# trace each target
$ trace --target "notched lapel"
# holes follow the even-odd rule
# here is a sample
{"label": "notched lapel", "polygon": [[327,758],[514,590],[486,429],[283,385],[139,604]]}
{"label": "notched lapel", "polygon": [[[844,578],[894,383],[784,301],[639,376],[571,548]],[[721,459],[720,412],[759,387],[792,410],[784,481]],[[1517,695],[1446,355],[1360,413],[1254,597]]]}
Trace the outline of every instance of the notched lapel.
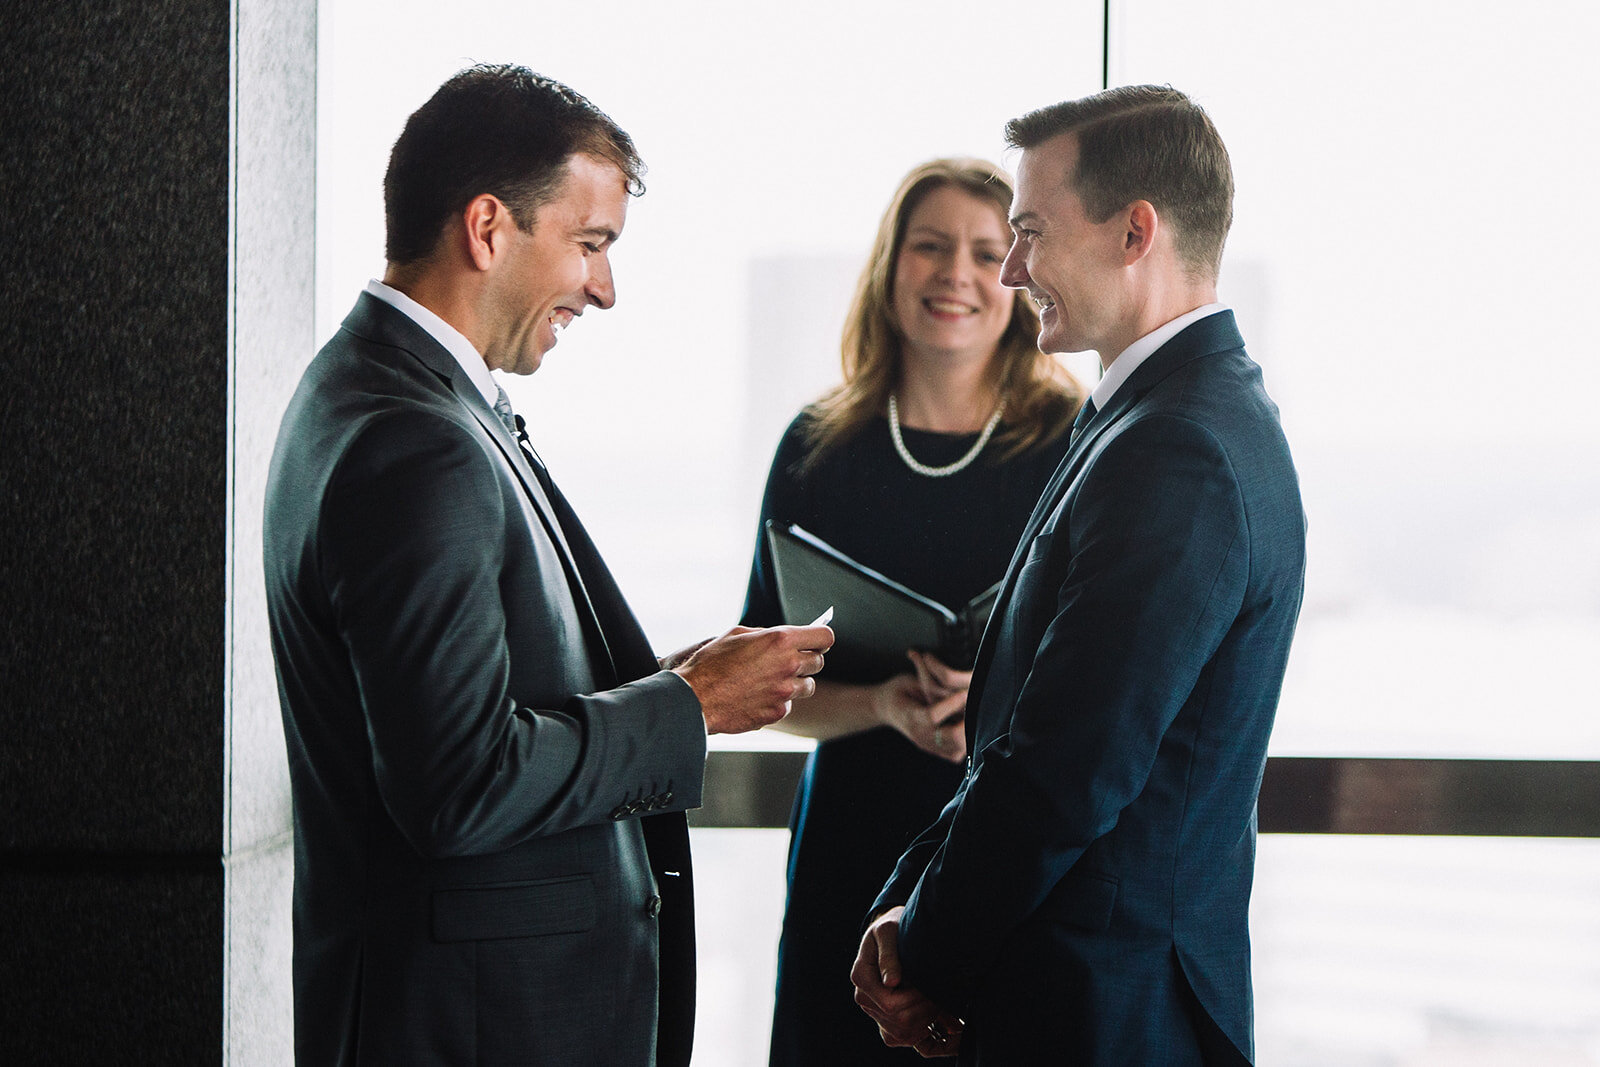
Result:
{"label": "notched lapel", "polygon": [[[1103,412],[1099,412],[1065,454],[1025,526],[1007,570],[989,620],[1002,618],[1022,565],[1046,520],[1060,505],[1069,486],[1074,482],[1101,437],[1148,393],[1164,379],[1194,359],[1244,349],[1232,310],[1223,310],[1190,324],[1160,347],[1117,390]],[[971,688],[974,704],[981,689],[994,643],[990,627],[986,627],[976,655]]]}
{"label": "notched lapel", "polygon": [[487,404],[454,356],[424,329],[401,312],[364,291],[343,323],[344,328],[371,342],[404,351],[441,379],[456,401],[469,411],[510,465],[561,559],[562,567],[594,648],[594,667],[597,678],[609,677],[613,686],[620,677],[599,616],[581,576],[577,562],[554,507],[521,450],[495,412]]}
{"label": "notched lapel", "polygon": [[[550,535],[557,543],[568,562],[572,561],[572,553],[560,525],[553,506],[522,451],[501,422],[498,415],[486,409],[470,382],[459,385],[451,382],[457,398],[471,413],[491,438],[516,474],[526,493],[532,501]],[[465,395],[464,390],[473,390],[471,395]]]}
{"label": "notched lapel", "polygon": [[[597,677],[611,680],[604,688],[614,686],[621,678],[601,621],[582,576],[575,554],[568,540],[556,509],[519,445],[515,442],[497,414],[487,409],[471,382],[459,383],[452,381],[458,399],[473,415],[495,443],[512,468],[559,554],[565,575],[584,617],[597,653],[595,667]],[[471,389],[471,395],[464,395],[463,389]]]}
{"label": "notched lapel", "polygon": [[[1104,410],[1096,415],[1064,457],[1062,463],[1048,485],[1027,524],[1019,552],[1035,537],[1046,519],[1055,509],[1101,438],[1163,380],[1195,359],[1242,349],[1244,345],[1231,310],[1223,310],[1194,322],[1174,336],[1148,357],[1116,391]],[[1017,567],[1020,559],[1014,557],[1008,575]]]}

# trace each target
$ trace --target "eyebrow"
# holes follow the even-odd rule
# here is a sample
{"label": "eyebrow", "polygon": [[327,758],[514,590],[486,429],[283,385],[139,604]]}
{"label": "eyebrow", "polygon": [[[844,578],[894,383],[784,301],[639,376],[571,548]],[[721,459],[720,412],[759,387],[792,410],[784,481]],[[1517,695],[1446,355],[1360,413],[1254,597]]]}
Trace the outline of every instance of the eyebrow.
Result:
{"label": "eyebrow", "polygon": [[[931,235],[944,239],[952,239],[952,233],[928,224],[919,224],[909,228],[906,232],[907,237],[919,233]],[[974,243],[1006,243],[1010,239],[980,236],[973,238]]]}
{"label": "eyebrow", "polygon": [[1028,222],[1038,222],[1042,220],[1034,211],[1023,211],[1011,217],[1008,221],[1009,225],[1014,229]]}
{"label": "eyebrow", "polygon": [[583,227],[576,232],[576,236],[585,237],[601,237],[605,243],[614,243],[621,237],[618,232],[602,226]]}

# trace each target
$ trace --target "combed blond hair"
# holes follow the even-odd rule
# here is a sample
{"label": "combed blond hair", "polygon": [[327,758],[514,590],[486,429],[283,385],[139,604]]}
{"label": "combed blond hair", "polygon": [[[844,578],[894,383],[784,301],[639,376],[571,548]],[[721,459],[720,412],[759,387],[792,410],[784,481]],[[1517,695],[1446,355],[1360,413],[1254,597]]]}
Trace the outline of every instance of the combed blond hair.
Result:
{"label": "combed blond hair", "polygon": [[[903,179],[882,218],[869,257],[858,282],[844,328],[841,348],[843,383],[808,408],[806,467],[845,442],[871,420],[885,412],[890,394],[899,384],[903,355],[903,334],[892,313],[894,272],[911,214],[929,194],[942,187],[954,187],[995,206],[1003,219],[1008,216],[1014,191],[1009,176],[993,163],[973,158],[936,159],[916,167]],[[1082,400],[1083,390],[1056,359],[1036,348],[1040,321],[1029,297],[1019,292],[989,368],[1006,406],[1003,429],[993,438],[990,461],[1011,458],[1054,438],[1068,428]]]}

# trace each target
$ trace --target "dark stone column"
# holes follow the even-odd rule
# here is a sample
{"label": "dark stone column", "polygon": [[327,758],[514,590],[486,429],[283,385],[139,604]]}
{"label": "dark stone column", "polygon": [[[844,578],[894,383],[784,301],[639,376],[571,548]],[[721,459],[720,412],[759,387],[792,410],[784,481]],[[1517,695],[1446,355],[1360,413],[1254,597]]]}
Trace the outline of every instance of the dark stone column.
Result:
{"label": "dark stone column", "polygon": [[[247,233],[234,203],[238,131],[250,131],[240,29],[270,13],[289,61],[277,64],[276,108],[314,110],[314,4],[168,0],[145,3],[10,0],[1,19],[0,107],[0,344],[6,371],[0,406],[4,507],[0,525],[0,707],[0,1063],[202,1063],[224,1058],[231,856],[241,845],[229,812],[268,810],[280,846],[288,823],[280,773],[265,769],[233,796],[229,717],[266,652],[246,629],[229,594],[259,570],[235,530],[234,498],[258,493],[265,457],[235,455],[242,424],[274,418],[283,401],[270,390],[240,391],[234,326],[262,296],[234,297],[246,257],[283,262],[303,279],[303,308],[291,289],[278,320],[304,319],[302,349],[271,377],[289,381],[310,351],[311,129],[286,148],[305,181],[286,190],[292,235]],[[282,766],[269,732],[250,754],[255,767]],[[288,1027],[282,1006],[265,1011],[264,1032]],[[258,684],[244,694],[256,722],[263,718]]]}

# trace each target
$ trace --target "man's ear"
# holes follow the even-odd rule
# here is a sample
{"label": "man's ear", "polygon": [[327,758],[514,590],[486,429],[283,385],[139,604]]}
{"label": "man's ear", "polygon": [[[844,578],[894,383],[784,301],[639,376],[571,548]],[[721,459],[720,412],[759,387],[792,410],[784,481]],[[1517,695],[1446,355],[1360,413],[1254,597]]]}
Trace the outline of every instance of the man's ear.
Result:
{"label": "man's ear", "polygon": [[1145,200],[1135,200],[1124,210],[1125,233],[1123,251],[1126,265],[1131,266],[1154,250],[1157,237],[1161,228],[1161,221],[1153,205]]}
{"label": "man's ear", "polygon": [[508,248],[512,230],[516,229],[515,221],[506,205],[492,194],[481,194],[469,202],[463,210],[462,217],[467,254],[476,268],[486,272]]}

